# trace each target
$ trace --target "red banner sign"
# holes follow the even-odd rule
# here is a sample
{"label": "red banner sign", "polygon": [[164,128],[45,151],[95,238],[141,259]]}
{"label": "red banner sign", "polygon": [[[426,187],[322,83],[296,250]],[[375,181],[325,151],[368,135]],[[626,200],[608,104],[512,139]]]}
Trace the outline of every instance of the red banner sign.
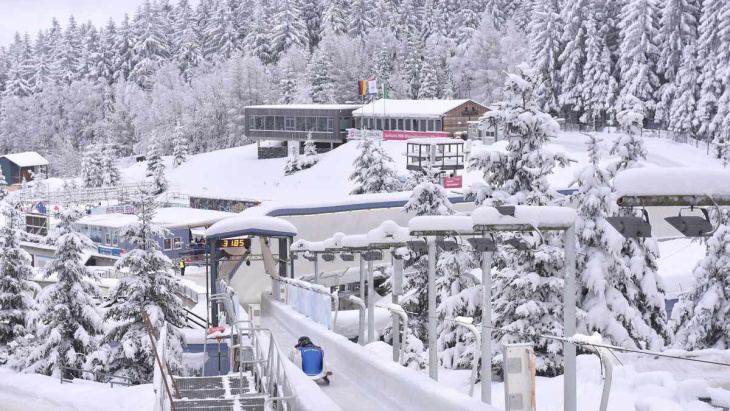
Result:
{"label": "red banner sign", "polygon": [[444,138],[450,136],[445,132],[428,132],[406,131],[386,131],[381,132],[383,133],[383,140],[407,140],[417,138]]}
{"label": "red banner sign", "polygon": [[446,188],[462,188],[462,176],[457,176],[455,177],[444,177],[443,180],[443,187]]}

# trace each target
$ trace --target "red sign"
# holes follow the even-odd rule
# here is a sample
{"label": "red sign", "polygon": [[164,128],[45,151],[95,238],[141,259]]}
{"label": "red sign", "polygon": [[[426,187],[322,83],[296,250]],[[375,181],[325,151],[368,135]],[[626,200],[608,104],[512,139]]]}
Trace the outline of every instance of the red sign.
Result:
{"label": "red sign", "polygon": [[457,176],[455,177],[444,177],[443,180],[443,184],[444,188],[462,188],[462,176]]}
{"label": "red sign", "polygon": [[448,133],[444,132],[428,132],[406,131],[383,131],[383,140],[407,140],[417,138],[443,138],[448,137]]}

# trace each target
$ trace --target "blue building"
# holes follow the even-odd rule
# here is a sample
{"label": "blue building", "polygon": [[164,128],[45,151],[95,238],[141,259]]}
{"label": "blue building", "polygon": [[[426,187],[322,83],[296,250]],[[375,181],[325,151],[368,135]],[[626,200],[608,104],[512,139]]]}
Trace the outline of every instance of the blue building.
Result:
{"label": "blue building", "polygon": [[[168,235],[157,239],[161,251],[168,257],[174,260],[179,258],[191,249],[192,237],[191,229],[202,227],[208,227],[216,222],[234,215],[233,213],[185,208],[159,208],[156,213],[153,223],[168,230]],[[134,213],[134,206],[123,205],[121,206],[104,206],[93,210],[91,215],[85,216],[76,223],[78,231],[86,235],[95,243],[100,254],[119,256],[134,248],[121,239],[120,232],[124,227],[138,222],[137,215],[125,213]]]}
{"label": "blue building", "polygon": [[33,174],[40,172],[47,174],[49,162],[39,154],[35,152],[25,152],[23,153],[8,154],[0,157],[0,165],[2,168],[2,173],[8,185],[20,185],[24,179],[29,182],[33,180]]}

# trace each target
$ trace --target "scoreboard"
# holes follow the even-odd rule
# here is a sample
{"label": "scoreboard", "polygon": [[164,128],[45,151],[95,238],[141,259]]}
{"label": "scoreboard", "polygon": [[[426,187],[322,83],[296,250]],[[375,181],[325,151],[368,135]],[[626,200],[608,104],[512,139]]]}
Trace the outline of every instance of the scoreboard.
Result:
{"label": "scoreboard", "polygon": [[243,248],[250,249],[251,245],[251,238],[242,238],[240,239],[221,239],[216,241],[216,248]]}

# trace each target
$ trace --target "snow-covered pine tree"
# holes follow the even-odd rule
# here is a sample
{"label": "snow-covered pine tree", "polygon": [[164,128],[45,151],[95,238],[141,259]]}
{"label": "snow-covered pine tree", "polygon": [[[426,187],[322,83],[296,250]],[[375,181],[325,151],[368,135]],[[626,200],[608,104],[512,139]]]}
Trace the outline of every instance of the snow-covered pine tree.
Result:
{"label": "snow-covered pine tree", "polygon": [[608,170],[613,177],[619,172],[623,170],[636,167],[640,160],[646,159],[647,151],[644,146],[643,138],[641,134],[643,126],[644,116],[644,106],[641,100],[631,95],[625,95],[621,103],[621,109],[617,115],[617,119],[622,135],[614,141],[610,154],[617,155],[621,158],[608,166]]}
{"label": "snow-covered pine tree", "polygon": [[217,9],[213,14],[208,26],[206,28],[206,47],[204,55],[206,59],[218,62],[226,60],[239,50],[240,45],[238,42],[238,29],[236,20],[235,11],[229,6],[229,2],[225,1],[221,1],[217,3]]}
{"label": "snow-covered pine tree", "polygon": [[[404,287],[406,292],[401,299],[401,304],[407,312],[412,313],[409,317],[409,328],[413,330],[414,336],[421,341],[427,341],[428,337],[427,329],[428,319],[428,255],[411,253],[404,262],[406,269],[412,273],[405,276]],[[409,200],[401,211],[412,213],[417,216],[440,215],[449,215],[454,214],[453,206],[449,200],[446,190],[440,185],[429,182],[423,182],[413,190]]]}
{"label": "snow-covered pine tree", "polygon": [[373,140],[369,138],[362,138],[358,146],[359,153],[353,163],[354,171],[348,178],[355,183],[355,187],[350,194],[362,194],[394,192],[399,190],[400,184],[393,166],[393,160],[385,150],[379,144],[375,144]]}
{"label": "snow-covered pine tree", "polygon": [[699,120],[696,116],[698,97],[698,91],[699,69],[697,65],[697,56],[695,44],[694,42],[687,45],[684,50],[682,62],[680,65],[675,81],[675,97],[669,109],[669,119],[668,128],[675,134],[674,141],[687,141],[687,137],[691,137],[697,142],[697,136]]}
{"label": "snow-covered pine tree", "polygon": [[715,140],[720,131],[715,128],[715,123],[706,119],[713,119],[717,112],[717,104],[723,89],[723,79],[721,73],[725,70],[720,58],[721,54],[720,27],[722,21],[723,9],[730,7],[725,0],[703,0],[702,5],[702,13],[699,21],[697,47],[697,65],[700,69],[700,76],[698,81],[700,85],[699,98],[695,115],[699,122],[699,137],[708,143],[708,151],[710,142]]}
{"label": "snow-covered pine tree", "polygon": [[298,86],[297,84],[296,73],[291,63],[288,60],[283,62],[281,70],[281,77],[279,81],[280,96],[279,102],[283,104],[291,104],[294,102]]}
{"label": "snow-covered pine tree", "polygon": [[[556,166],[566,166],[568,161],[564,154],[547,151],[543,146],[558,133],[559,126],[553,117],[540,110],[534,94],[539,75],[538,70],[519,65],[517,74],[508,74],[505,83],[506,102],[501,109],[488,112],[481,121],[499,127],[508,142],[505,152],[487,150],[472,152],[469,162],[470,169],[482,170],[486,184],[473,184],[468,193],[475,197],[477,204],[509,204],[550,205],[557,195],[546,180]],[[532,336],[548,334],[562,335],[562,286],[563,252],[559,237],[546,235],[544,244],[535,235],[523,234],[523,240],[533,245],[536,249],[523,251],[507,249],[497,255],[498,267],[493,277],[494,285],[493,301],[494,325],[499,331],[495,332],[495,357],[491,360],[498,369],[502,367],[501,347],[505,344],[528,340],[534,344],[537,357],[536,370],[540,375],[555,375],[562,370],[562,344]]]}
{"label": "snow-covered pine tree", "polygon": [[[641,314],[643,321],[651,327],[658,337],[645,343],[649,345],[640,347],[654,350],[662,348],[665,343],[670,340],[670,331],[668,326],[663,286],[660,278],[657,273],[658,269],[657,260],[659,253],[657,241],[653,238],[628,238],[624,240],[621,252],[623,263],[630,270],[629,277],[633,287],[626,291],[635,306]],[[642,102],[633,96],[626,96],[622,102],[623,109],[617,114],[617,120],[623,135],[615,141],[611,150],[611,154],[616,154],[621,158],[607,167],[612,177],[624,170],[639,166],[639,161],[646,158],[647,153],[640,134],[644,119]]]}
{"label": "snow-covered pine tree", "polygon": [[555,112],[559,111],[558,93],[560,89],[559,84],[559,64],[558,59],[561,49],[560,37],[562,28],[556,2],[550,1],[541,1],[534,4],[534,9],[528,30],[528,36],[531,64],[537,71],[539,78],[535,92],[540,108],[547,112]]}
{"label": "snow-covered pine tree", "polygon": [[178,67],[184,79],[188,82],[192,79],[192,70],[199,65],[203,58],[203,53],[195,28],[193,11],[188,0],[180,0],[175,9],[175,18],[174,25],[175,35],[173,40],[174,48],[174,58],[177,62]]}
{"label": "snow-covered pine tree", "polygon": [[135,64],[129,75],[129,80],[136,82],[142,89],[149,90],[153,87],[153,75],[169,55],[169,42],[158,5],[147,0],[139,7],[135,16],[133,30],[135,40],[133,51]]}
{"label": "snow-covered pine tree", "polygon": [[12,341],[23,337],[32,330],[36,306],[33,294],[40,292],[40,287],[31,280],[34,274],[30,255],[20,247],[21,233],[24,229],[24,220],[20,210],[20,204],[15,197],[10,196],[0,205],[0,209],[5,221],[0,231],[0,345],[6,345]]}
{"label": "snow-covered pine tree", "polygon": [[580,316],[580,332],[587,335],[597,332],[607,341],[614,345],[630,348],[649,347],[660,347],[663,343],[662,339],[644,317],[642,312],[637,307],[637,297],[640,293],[633,282],[631,272],[621,255],[624,238],[607,223],[605,217],[616,215],[618,210],[614,193],[610,185],[610,174],[599,166],[601,138],[591,134],[587,143],[590,164],[575,172],[572,185],[577,185],[577,192],[571,196],[576,205],[579,217],[576,223],[576,241],[578,253],[576,278],[581,286],[578,298],[578,307],[585,314]]}
{"label": "snow-covered pine tree", "polygon": [[561,12],[561,19],[565,25],[562,33],[561,42],[566,45],[558,59],[560,67],[561,88],[558,101],[567,116],[572,112],[579,114],[585,110],[584,103],[582,98],[584,94],[583,89],[584,82],[582,77],[585,70],[586,59],[587,25],[591,20],[590,15],[594,13],[592,5],[588,0],[569,0],[564,2]]}
{"label": "snow-covered pine tree", "polygon": [[188,152],[188,148],[187,139],[184,134],[184,129],[182,125],[178,123],[178,124],[175,128],[173,139],[173,167],[177,167],[181,165],[187,161]]}
{"label": "snow-covered pine tree", "polygon": [[182,302],[174,291],[176,284],[171,272],[172,262],[159,249],[158,238],[165,238],[168,234],[167,230],[155,225],[153,221],[156,210],[155,196],[154,192],[144,192],[134,202],[139,221],[122,229],[120,233],[122,240],[134,247],[115,264],[116,269],[129,271],[129,276],[121,279],[110,291],[108,296],[109,306],[105,315],[105,321],[110,325],[103,339],[103,343],[119,342],[115,347],[106,346],[101,348],[106,352],[90,360],[105,359],[106,369],[111,373],[128,377],[135,383],[143,383],[151,380],[155,361],[151,343],[141,313],[146,312],[155,330],[160,330],[166,322],[167,327],[169,354],[168,358],[174,373],[181,370],[182,336],[178,330],[185,325],[185,314]]}
{"label": "snow-covered pine tree", "polygon": [[2,172],[2,167],[0,167],[0,201],[4,200],[8,195],[8,185],[4,175]]}
{"label": "snow-covered pine tree", "polygon": [[272,29],[270,33],[271,57],[273,61],[278,61],[282,54],[292,46],[296,46],[304,48],[308,47],[307,31],[302,19],[301,11],[296,0],[282,0],[278,2],[278,11],[274,17],[276,24]]}
{"label": "snow-covered pine tree", "polygon": [[147,165],[146,172],[146,176],[152,185],[152,193],[158,195],[167,190],[167,182],[165,178],[165,167],[163,158],[161,156],[158,141],[154,139],[150,143],[146,158]]}
{"label": "snow-covered pine tree", "polygon": [[438,93],[439,83],[431,58],[426,58],[421,65],[420,75],[421,81],[418,90],[418,99],[428,100],[437,99],[438,97]]}
{"label": "snow-covered pine tree", "polygon": [[101,163],[102,177],[101,186],[106,187],[114,187],[120,184],[121,176],[117,163],[117,153],[115,145],[112,143],[105,144],[101,159]]}
{"label": "snow-covered pine tree", "polygon": [[323,20],[324,35],[340,35],[348,33],[348,3],[344,0],[325,0],[325,6]]}
{"label": "snow-covered pine tree", "polygon": [[680,297],[680,301],[675,305],[672,314],[672,326],[675,332],[674,347],[689,350],[708,349],[712,348],[722,350],[730,349],[730,253],[730,211],[723,208],[719,216],[715,216],[719,227],[707,242],[706,256],[698,263],[693,272],[695,281],[693,287]]}
{"label": "snow-covered pine tree", "polygon": [[613,75],[614,67],[611,50],[609,46],[608,30],[604,23],[608,18],[605,5],[594,4],[593,11],[588,17],[586,24],[586,61],[584,66],[582,90],[583,112],[580,121],[585,124],[592,124],[597,127],[597,123],[613,119],[615,100],[618,93],[618,83]]}
{"label": "snow-covered pine tree", "polygon": [[348,33],[350,37],[357,38],[362,38],[366,36],[369,31],[373,28],[374,23],[372,19],[374,5],[373,5],[372,0],[354,0],[350,2],[349,9]]}
{"label": "snow-covered pine tree", "polygon": [[307,138],[304,144],[304,151],[303,155],[300,159],[300,169],[302,170],[310,168],[317,164],[319,160],[315,143],[312,139],[312,133],[311,131],[307,133]]}
{"label": "snow-covered pine tree", "polygon": [[266,14],[267,9],[261,0],[257,0],[252,3],[253,11],[253,23],[251,29],[246,35],[244,39],[244,50],[247,54],[258,58],[265,64],[271,62],[273,58],[270,37],[271,27],[269,23],[270,19]]}
{"label": "snow-covered pine tree", "polygon": [[621,20],[619,24],[621,37],[619,58],[620,80],[620,101],[629,96],[634,96],[644,102],[645,108],[651,113],[656,107],[655,93],[658,89],[660,82],[657,72],[657,65],[660,55],[660,51],[656,44],[658,29],[659,10],[654,0],[631,0],[624,3],[621,13]]}
{"label": "snow-covered pine tree", "polygon": [[314,51],[317,48],[322,36],[323,29],[322,25],[323,21],[323,5],[321,0],[301,0],[302,17],[307,31],[307,42],[309,46],[310,53]]}
{"label": "snow-covered pine tree", "polygon": [[309,92],[312,102],[319,104],[335,102],[335,80],[333,77],[333,68],[330,55],[325,49],[317,49],[313,54],[310,62],[307,67],[307,77],[309,84]]}
{"label": "snow-covered pine tree", "polygon": [[404,60],[401,66],[401,72],[407,85],[406,96],[411,99],[417,99],[419,95],[419,90],[421,82],[421,76],[422,62],[420,56],[420,45],[417,37],[414,35],[407,38]]}
{"label": "snow-covered pine tree", "polygon": [[467,368],[471,366],[474,358],[474,354],[480,348],[475,346],[472,333],[464,328],[457,325],[453,319],[461,316],[466,317],[474,317],[481,312],[481,284],[471,272],[476,267],[476,261],[469,245],[462,244],[457,251],[444,251],[439,255],[437,263],[437,277],[436,281],[438,325],[437,330],[438,338],[437,342],[440,363],[443,367],[451,369],[460,368]]}
{"label": "snow-covered pine tree", "polygon": [[72,376],[81,377],[80,373],[61,369],[61,367],[83,368],[86,356],[96,351],[98,347],[98,337],[102,332],[102,313],[98,305],[101,298],[100,290],[94,281],[95,275],[85,266],[82,258],[85,250],[95,248],[91,240],[75,230],[74,223],[84,215],[84,210],[72,208],[60,212],[60,219],[54,241],[56,248],[55,259],[44,268],[44,278],[55,276],[58,281],[44,289],[38,297],[39,313],[35,336],[35,346],[28,357],[26,371],[68,378]]}
{"label": "snow-covered pine tree", "polygon": [[301,170],[301,163],[302,163],[298,145],[295,147],[290,147],[290,153],[285,164],[285,168],[284,171],[285,175],[290,175],[295,173]]}
{"label": "snow-covered pine tree", "polygon": [[404,186],[403,189],[407,191],[411,191],[420,184],[425,182],[429,182],[435,184],[440,184],[441,180],[440,170],[428,167],[430,168],[423,168],[419,170],[410,170],[409,177]]}

